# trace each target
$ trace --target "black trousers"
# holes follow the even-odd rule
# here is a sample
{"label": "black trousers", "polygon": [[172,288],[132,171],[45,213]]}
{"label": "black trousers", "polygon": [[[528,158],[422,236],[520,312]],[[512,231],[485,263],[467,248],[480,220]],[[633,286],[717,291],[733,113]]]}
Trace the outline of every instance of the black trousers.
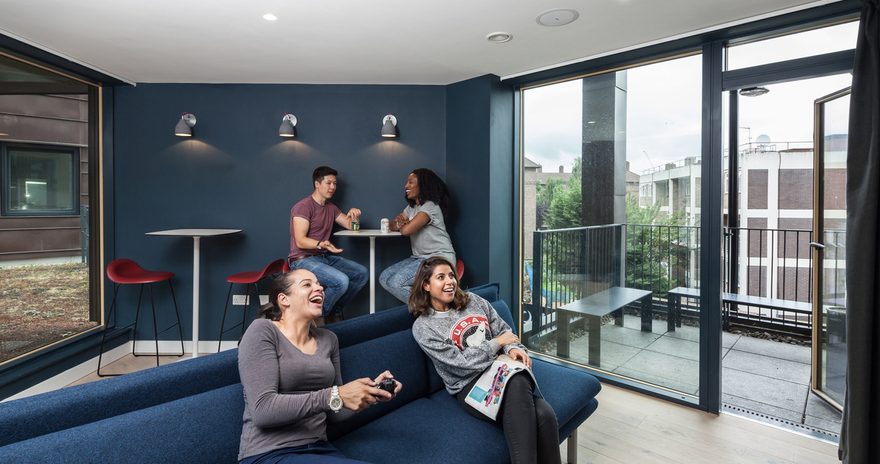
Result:
{"label": "black trousers", "polygon": [[[561,462],[558,433],[558,422],[552,407],[542,398],[534,398],[534,386],[529,375],[525,373],[517,373],[508,380],[496,422],[501,425],[505,436],[512,464],[557,464]],[[482,420],[492,422],[488,417],[475,410],[464,401],[479,376],[456,395],[459,404],[471,415]]]}

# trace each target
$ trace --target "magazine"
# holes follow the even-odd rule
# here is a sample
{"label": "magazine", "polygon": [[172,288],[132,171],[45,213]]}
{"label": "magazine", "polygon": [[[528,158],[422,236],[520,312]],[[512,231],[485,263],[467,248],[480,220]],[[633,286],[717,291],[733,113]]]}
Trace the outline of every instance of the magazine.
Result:
{"label": "magazine", "polygon": [[534,376],[526,365],[503,354],[497,357],[493,363],[483,372],[464,401],[478,411],[493,420],[496,419],[508,379],[513,375],[523,371],[527,372],[537,386]]}

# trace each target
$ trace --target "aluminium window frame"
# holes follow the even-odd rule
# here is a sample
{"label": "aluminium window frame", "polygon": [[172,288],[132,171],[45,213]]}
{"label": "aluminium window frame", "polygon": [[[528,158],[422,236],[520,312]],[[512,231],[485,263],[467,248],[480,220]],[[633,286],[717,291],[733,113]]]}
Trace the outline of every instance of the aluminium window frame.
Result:
{"label": "aluminium window frame", "polygon": [[[523,90],[658,62],[693,53],[701,53],[703,57],[703,88],[702,143],[701,190],[701,248],[700,259],[702,292],[700,318],[700,387],[697,401],[686,395],[633,379],[624,378],[588,367],[577,366],[606,382],[652,396],[717,414],[721,408],[721,248],[723,179],[722,174],[722,101],[723,93],[748,83],[758,85],[795,80],[809,76],[836,74],[851,66],[854,50],[849,50],[727,71],[725,51],[727,46],[770,38],[858,19],[861,3],[854,0],[845,0],[838,2],[672,41],[508,79],[514,88],[516,105],[516,119],[514,155],[515,159],[514,212],[516,226],[512,282],[518,282],[516,309],[521,332],[524,307],[522,302],[523,248],[522,228],[523,218],[523,185],[522,94]],[[538,355],[543,360],[573,366],[570,362],[548,356]]]}
{"label": "aluminium window frame", "polygon": [[[0,214],[4,217],[67,217],[80,215],[80,151],[79,147],[29,143],[9,142],[0,142],[0,180],[0,199]],[[70,182],[71,208],[61,210],[54,209],[16,210],[11,208],[11,197],[9,193],[12,186],[12,156],[16,152],[52,152],[70,155]]]}

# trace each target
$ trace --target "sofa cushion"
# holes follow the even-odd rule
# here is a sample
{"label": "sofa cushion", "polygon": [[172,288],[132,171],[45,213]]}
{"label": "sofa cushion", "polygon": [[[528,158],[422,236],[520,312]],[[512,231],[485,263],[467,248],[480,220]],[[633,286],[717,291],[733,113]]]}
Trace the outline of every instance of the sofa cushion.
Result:
{"label": "sofa cushion", "polygon": [[508,462],[508,452],[502,431],[497,425],[472,418],[457,403],[453,397],[443,390],[405,405],[392,414],[381,417],[333,442],[346,456],[377,463],[464,464],[495,464]]}
{"label": "sofa cushion", "polygon": [[593,397],[585,407],[576,412],[568,422],[565,423],[559,422],[559,434],[560,440],[563,440],[576,431],[576,429],[598,408],[598,401]]}
{"label": "sofa cushion", "polygon": [[601,385],[595,377],[587,373],[538,359],[533,359],[532,370],[542,394],[548,403],[553,407],[560,425],[565,424],[573,419],[575,415],[585,407],[589,401],[595,397],[601,389]]}
{"label": "sofa cushion", "polygon": [[513,322],[511,311],[507,304],[502,300],[497,300],[495,301],[491,301],[490,303],[495,310],[504,321],[510,326],[514,333],[518,333],[516,325]]}
{"label": "sofa cushion", "polygon": [[343,381],[347,382],[359,378],[374,378],[386,369],[391,371],[404,386],[400,393],[392,401],[379,403],[353,416],[344,422],[332,425],[327,432],[331,438],[343,435],[418,398],[428,394],[427,374],[429,369],[433,370],[433,366],[429,366],[425,357],[413,338],[411,330],[407,329],[345,348],[340,351],[340,361]]}
{"label": "sofa cushion", "polygon": [[[144,370],[100,381],[61,389],[9,402],[0,403],[0,428],[4,431],[0,436],[0,446],[111,417],[185,397],[201,392],[240,382],[237,366],[237,349]],[[193,372],[198,372],[199,376],[193,376]]]}
{"label": "sofa cushion", "polygon": [[33,463],[78,463],[171,462],[204,463],[236,462],[242,425],[243,401],[241,384],[235,384],[144,409],[0,447],[0,462]]}
{"label": "sofa cushion", "polygon": [[499,300],[499,295],[500,287],[498,283],[489,283],[466,289],[465,290],[473,293],[478,295],[488,301],[493,302]]}
{"label": "sofa cushion", "polygon": [[408,313],[406,305],[402,305],[389,309],[379,311],[366,317],[357,317],[324,326],[336,334],[339,341],[340,348],[358,344],[394,332],[410,329],[415,318]]}

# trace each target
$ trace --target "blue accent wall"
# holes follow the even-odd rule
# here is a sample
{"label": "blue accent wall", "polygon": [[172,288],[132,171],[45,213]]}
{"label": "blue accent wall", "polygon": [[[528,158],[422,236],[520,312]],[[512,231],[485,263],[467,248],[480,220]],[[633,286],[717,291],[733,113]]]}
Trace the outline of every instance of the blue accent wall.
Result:
{"label": "blue accent wall", "polygon": [[447,182],[456,199],[456,203],[463,212],[451,233],[459,255],[466,261],[465,283],[476,284],[499,281],[502,298],[515,306],[518,295],[514,288],[513,275],[514,246],[513,241],[514,222],[513,218],[514,106],[514,93],[512,88],[500,82],[498,76],[486,75],[447,86]]}
{"label": "blue accent wall", "polygon": [[[338,191],[333,201],[345,211],[352,206],[363,209],[362,228],[379,228],[379,217],[392,217],[404,209],[403,186],[406,176],[413,168],[426,167],[447,178],[447,92],[444,86],[345,85],[255,85],[145,84],[105,89],[105,134],[106,204],[105,219],[106,261],[127,256],[148,268],[175,272],[175,288],[186,340],[191,335],[192,239],[143,235],[150,231],[181,228],[241,228],[244,234],[201,239],[201,340],[216,340],[227,290],[226,276],[236,272],[257,270],[272,260],[288,255],[289,239],[288,224],[291,205],[312,192],[311,171],[319,165],[329,165],[340,171]],[[409,240],[405,238],[378,239],[376,272],[409,255]],[[368,266],[368,239],[336,238],[335,243],[345,249],[344,256]],[[120,326],[133,322],[138,292],[127,287],[120,297]],[[182,112],[191,112],[198,118],[191,140],[173,136],[173,129]],[[283,112],[291,112],[298,118],[297,139],[285,140],[277,135]],[[388,141],[380,137],[381,119],[388,112],[398,117],[400,138]],[[173,322],[166,288],[156,291],[161,329]],[[368,286],[345,312],[347,318],[368,312]],[[481,223],[483,242],[488,233],[486,218],[468,206],[462,213],[465,224]],[[150,315],[142,312],[137,339],[152,339]],[[377,309],[399,304],[377,284]],[[474,260],[482,282],[487,276],[484,260]],[[477,249],[467,235],[457,234],[466,238],[456,248]],[[176,329],[160,335],[161,339],[174,339]],[[456,172],[467,169],[467,163],[456,163]],[[234,340],[239,332],[229,332],[224,339]],[[107,288],[107,309],[113,295]],[[233,313],[239,321],[240,305]]]}

